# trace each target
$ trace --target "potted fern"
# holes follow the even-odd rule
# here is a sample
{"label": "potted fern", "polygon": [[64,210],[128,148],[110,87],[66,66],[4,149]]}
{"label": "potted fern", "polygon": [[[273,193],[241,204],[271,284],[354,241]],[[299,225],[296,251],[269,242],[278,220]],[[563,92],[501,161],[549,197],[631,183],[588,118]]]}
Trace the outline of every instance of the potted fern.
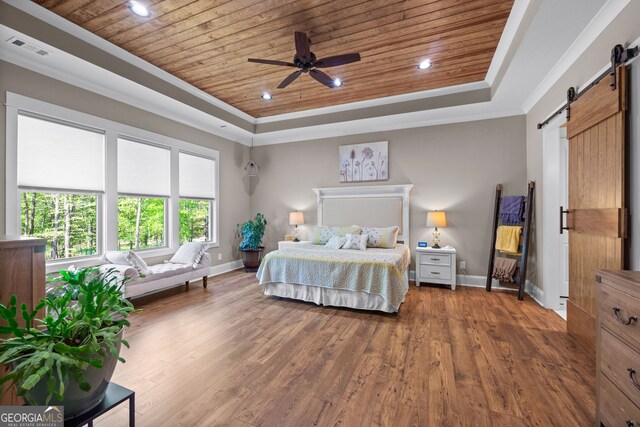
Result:
{"label": "potted fern", "polygon": [[[64,405],[66,418],[71,418],[91,409],[101,402],[118,360],[125,362],[119,355],[120,346],[129,344],[122,338],[124,328],[130,326],[127,317],[134,309],[130,302],[124,298],[123,281],[114,269],[103,272],[96,268],[60,271],[60,276],[53,280],[54,289],[30,312],[24,303],[19,305],[14,294],[7,305],[0,304],[0,316],[6,324],[0,327],[0,364],[10,367],[10,372],[0,379],[0,386],[8,383],[16,386],[17,393],[30,405]],[[44,310],[44,317],[36,318],[40,310]],[[23,321],[18,321],[18,312]]]}
{"label": "potted fern", "polygon": [[264,248],[261,244],[266,228],[267,222],[263,214],[257,213],[254,219],[237,225],[237,233],[241,239],[239,248],[242,253],[244,268],[246,272],[256,271],[260,265]]}

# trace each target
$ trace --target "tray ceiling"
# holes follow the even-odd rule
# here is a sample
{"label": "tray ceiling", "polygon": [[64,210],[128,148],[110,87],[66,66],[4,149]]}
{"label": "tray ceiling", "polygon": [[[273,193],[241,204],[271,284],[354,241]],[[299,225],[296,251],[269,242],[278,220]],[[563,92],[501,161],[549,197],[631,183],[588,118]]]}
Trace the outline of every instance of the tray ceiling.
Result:
{"label": "tray ceiling", "polygon": [[[206,0],[149,0],[145,3],[152,12],[151,18],[145,19],[132,15],[125,0],[33,0],[38,4],[231,105],[255,117],[261,117],[415,92],[484,80],[514,0],[301,0],[297,1],[259,0],[212,1]],[[293,31],[305,31],[312,42],[311,49],[319,58],[358,51],[363,60],[348,65],[325,69],[331,76],[340,78],[345,86],[332,89],[326,88],[305,74],[285,89],[275,89],[292,70],[288,68],[246,62],[249,57],[291,61],[295,51]],[[429,58],[433,65],[428,70],[417,70],[417,63]],[[260,98],[263,92],[270,92],[274,98],[268,101]]]}

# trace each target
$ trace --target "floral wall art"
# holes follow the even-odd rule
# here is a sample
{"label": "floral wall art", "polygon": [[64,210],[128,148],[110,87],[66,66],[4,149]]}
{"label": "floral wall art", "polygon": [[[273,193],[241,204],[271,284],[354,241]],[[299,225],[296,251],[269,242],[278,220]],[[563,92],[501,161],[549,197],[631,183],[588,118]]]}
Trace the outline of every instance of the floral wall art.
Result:
{"label": "floral wall art", "polygon": [[339,147],[340,182],[350,182],[373,181],[388,180],[388,140],[379,142],[344,145]]}

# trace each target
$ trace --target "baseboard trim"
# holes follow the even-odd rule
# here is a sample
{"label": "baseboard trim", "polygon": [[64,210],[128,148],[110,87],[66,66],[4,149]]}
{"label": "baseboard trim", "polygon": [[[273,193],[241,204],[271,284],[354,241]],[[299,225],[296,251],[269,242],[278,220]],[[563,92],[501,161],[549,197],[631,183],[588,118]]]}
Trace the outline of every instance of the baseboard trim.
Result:
{"label": "baseboard trim", "polygon": [[[457,276],[457,286],[461,286],[485,288],[486,286],[486,276],[469,275],[459,274]],[[544,307],[544,292],[539,288],[534,285],[531,281],[527,280],[525,287],[525,292],[531,296],[533,300],[543,307]],[[492,279],[492,290],[518,291],[516,289],[500,286],[498,281],[496,279]],[[409,273],[409,278],[411,281],[415,281],[415,271],[411,270]]]}
{"label": "baseboard trim", "polygon": [[243,267],[243,263],[242,260],[235,260],[230,262],[210,267],[210,270],[208,276],[209,277],[215,276],[229,272]]}

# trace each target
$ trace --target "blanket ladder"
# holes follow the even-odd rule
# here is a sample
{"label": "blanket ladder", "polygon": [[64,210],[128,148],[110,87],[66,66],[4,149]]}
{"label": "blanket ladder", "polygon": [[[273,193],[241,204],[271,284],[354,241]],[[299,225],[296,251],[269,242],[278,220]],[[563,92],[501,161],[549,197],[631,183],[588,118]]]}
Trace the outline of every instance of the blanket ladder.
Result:
{"label": "blanket ladder", "polygon": [[[528,190],[527,195],[524,199],[523,217],[521,219],[520,223],[523,227],[517,254],[503,254],[509,257],[518,257],[517,266],[514,276],[514,280],[518,287],[518,299],[523,301],[526,281],[527,265],[529,250],[529,244],[531,228],[531,221],[533,213],[533,204],[535,188],[535,182],[531,180],[528,184]],[[492,233],[490,253],[486,283],[486,291],[490,292],[492,287],[492,277],[496,252],[497,229],[501,225],[500,214],[503,185],[498,183],[496,186]]]}

